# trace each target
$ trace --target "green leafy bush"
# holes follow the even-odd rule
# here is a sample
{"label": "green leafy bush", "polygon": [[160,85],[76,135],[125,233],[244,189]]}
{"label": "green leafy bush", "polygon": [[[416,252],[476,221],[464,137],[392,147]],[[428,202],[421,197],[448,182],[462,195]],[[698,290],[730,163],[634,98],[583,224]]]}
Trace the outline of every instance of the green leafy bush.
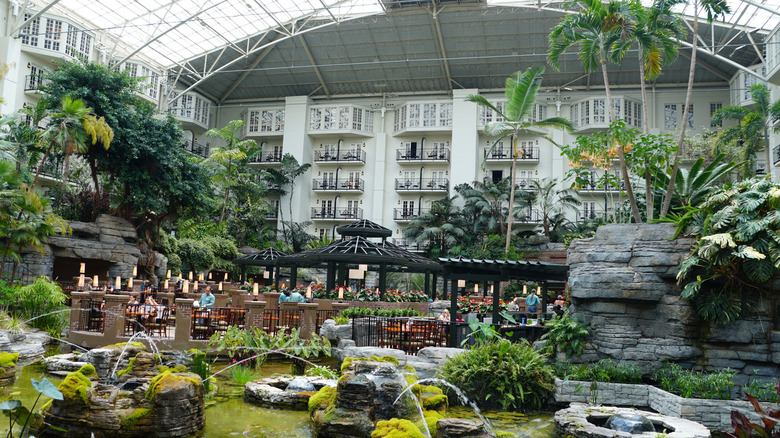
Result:
{"label": "green leafy bush", "polygon": [[32,284],[22,287],[17,290],[15,302],[8,312],[14,316],[30,320],[28,324],[32,327],[48,331],[53,336],[59,336],[63,329],[67,326],[69,317],[65,311],[67,298],[58,284],[50,281],[44,277],[39,277]]}
{"label": "green leafy bush", "polygon": [[528,343],[511,343],[507,341],[496,341],[483,343],[448,360],[439,372],[439,376],[461,389],[467,397],[484,407],[508,410],[535,409],[541,408],[554,388],[552,383],[554,376],[552,367],[546,364],[546,356],[537,352]]}
{"label": "green leafy bush", "polygon": [[207,394],[210,390],[210,380],[206,380],[211,376],[211,365],[206,353],[195,349],[190,366],[190,371],[200,376],[203,381],[204,390]]}
{"label": "green leafy bush", "polygon": [[727,369],[709,373],[688,370],[675,363],[665,362],[661,368],[652,375],[661,389],[671,392],[686,398],[694,398],[727,400],[731,398],[731,393],[734,386],[733,378],[736,371]]}
{"label": "green leafy bush", "polygon": [[199,240],[210,247],[215,257],[230,260],[240,256],[236,245],[234,241],[224,237],[210,236]]}
{"label": "green leafy bush", "polygon": [[401,309],[380,309],[358,308],[348,308],[341,312],[340,316],[348,318],[355,318],[367,316],[396,317],[410,317],[425,316],[425,313],[419,312],[411,308]]}
{"label": "green leafy bush", "polygon": [[575,319],[570,317],[568,313],[564,313],[562,317],[554,319],[546,324],[549,329],[541,338],[545,342],[545,349],[548,353],[552,353],[556,351],[561,351],[570,356],[577,356],[581,354],[585,347],[587,338],[589,335],[588,327]]}
{"label": "green leafy bush", "polygon": [[617,363],[610,359],[604,359],[595,363],[585,364],[578,366],[574,366],[567,362],[558,362],[553,365],[558,376],[572,380],[585,381],[592,381],[618,383],[629,383],[634,384],[642,382],[642,374],[640,370],[637,366],[626,363]]}
{"label": "green leafy bush", "polygon": [[189,264],[194,271],[201,271],[210,268],[214,263],[214,254],[210,246],[203,242],[198,240],[188,239],[183,239],[179,241],[178,254],[182,262],[185,262]]}
{"label": "green leafy bush", "polygon": [[780,403],[780,387],[778,387],[777,383],[771,381],[763,382],[753,377],[748,384],[742,387],[742,390],[756,399],[760,401],[775,403]]}
{"label": "green leafy bush", "polygon": [[243,386],[247,383],[256,380],[258,377],[258,375],[252,367],[241,365],[234,365],[230,370],[230,376],[232,381],[237,384]]}

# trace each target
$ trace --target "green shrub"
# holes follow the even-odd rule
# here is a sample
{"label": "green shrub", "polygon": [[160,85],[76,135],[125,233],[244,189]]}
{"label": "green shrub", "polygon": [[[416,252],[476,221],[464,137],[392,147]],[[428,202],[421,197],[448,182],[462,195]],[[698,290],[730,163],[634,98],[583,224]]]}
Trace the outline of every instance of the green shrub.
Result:
{"label": "green shrub", "polygon": [[210,380],[206,380],[210,377],[211,372],[210,363],[205,352],[197,351],[193,354],[191,365],[190,363],[190,370],[194,373],[201,377],[202,381],[203,379],[204,390],[207,394],[210,390]]}
{"label": "green shrub", "polygon": [[778,386],[776,382],[771,381],[763,382],[754,378],[750,380],[749,384],[742,387],[743,391],[757,399],[759,401],[774,403],[780,403],[780,392],[778,392]]}
{"label": "green shrub", "polygon": [[201,271],[210,268],[214,263],[214,259],[215,257],[211,247],[202,241],[190,239],[183,239],[179,241],[178,254],[182,262],[185,262],[189,264],[194,271]]}
{"label": "green shrub", "polygon": [[652,375],[660,388],[666,391],[674,393],[686,398],[694,398],[727,400],[731,398],[731,391],[734,386],[733,378],[736,372],[727,368],[727,369],[709,373],[689,370],[682,368],[679,364],[665,362],[661,368]]}
{"label": "green shrub", "polygon": [[215,257],[228,260],[232,260],[240,255],[234,241],[224,237],[214,236],[210,236],[199,240],[210,247]]}
{"label": "green shrub", "polygon": [[20,287],[17,291],[14,306],[10,313],[21,318],[30,319],[29,325],[49,332],[53,336],[58,337],[68,323],[69,318],[66,312],[57,312],[66,310],[67,297],[63,292],[59,285],[43,277],[39,277],[31,285]]}
{"label": "green shrub", "polygon": [[173,276],[178,275],[181,271],[182,263],[181,259],[177,254],[173,253],[168,256],[168,260],[167,265],[168,269],[170,269]]}
{"label": "green shrub", "polygon": [[581,365],[576,367],[567,362],[559,362],[554,365],[557,375],[571,380],[604,382],[619,383],[630,383],[634,384],[642,382],[642,375],[640,370],[637,366],[626,363],[616,363],[610,359],[604,359],[594,363]]}
{"label": "green shrub", "polygon": [[555,318],[545,325],[550,329],[540,338],[545,342],[545,351],[551,354],[556,351],[561,351],[570,356],[577,356],[581,354],[585,347],[586,341],[589,334],[588,327],[575,319],[569,317],[569,313],[564,313],[563,317]]}
{"label": "green shrub", "polygon": [[528,343],[511,343],[507,341],[495,341],[481,344],[448,360],[439,373],[440,377],[461,389],[468,398],[485,407],[507,410],[540,409],[553,389],[553,380],[554,376],[552,367],[546,364],[546,356],[537,352]]}
{"label": "green shrub", "polygon": [[396,309],[382,309],[360,308],[349,308],[341,311],[340,317],[355,318],[367,316],[394,317],[410,317],[425,316],[425,313],[416,311],[416,310],[410,308]]}
{"label": "green shrub", "polygon": [[241,365],[234,365],[230,370],[230,376],[232,381],[237,384],[242,386],[257,379],[258,375],[252,367]]}

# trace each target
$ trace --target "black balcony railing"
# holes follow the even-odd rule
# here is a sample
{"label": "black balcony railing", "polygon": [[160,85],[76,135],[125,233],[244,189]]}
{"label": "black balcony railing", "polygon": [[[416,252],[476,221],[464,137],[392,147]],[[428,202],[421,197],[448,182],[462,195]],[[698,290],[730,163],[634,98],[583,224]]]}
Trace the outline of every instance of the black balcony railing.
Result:
{"label": "black balcony railing", "polygon": [[529,191],[536,190],[537,185],[532,182],[537,182],[540,180],[537,178],[518,178],[516,182],[517,186],[520,190],[524,190]]}
{"label": "black balcony railing", "polygon": [[606,190],[603,185],[595,184],[597,183],[583,185],[583,186],[579,188],[579,192],[613,192],[624,191],[625,187],[624,183],[621,181],[618,186],[611,185],[606,187]]}
{"label": "black balcony railing", "polygon": [[311,220],[360,220],[363,216],[363,208],[334,208],[312,207],[311,212]]}
{"label": "black balcony railing", "polygon": [[193,154],[200,156],[204,158],[208,158],[210,154],[210,145],[203,145],[195,141],[195,142],[190,141],[186,140],[188,141],[184,141],[183,146],[184,149]]}
{"label": "black balcony railing", "polygon": [[419,244],[416,242],[410,242],[405,239],[401,238],[392,238],[391,243],[399,247],[414,252],[426,250],[427,246],[425,245]]}
{"label": "black balcony railing", "polygon": [[278,219],[278,208],[273,208],[272,210],[268,211],[265,212],[264,217],[265,219],[270,220],[274,220]]}
{"label": "black balcony railing", "polygon": [[415,179],[397,178],[395,181],[395,191],[449,191],[449,180],[446,178],[431,178]]}
{"label": "black balcony railing", "polygon": [[358,191],[362,192],[364,189],[364,181],[361,179],[336,179],[322,178],[312,180],[312,189],[316,191]]}
{"label": "black balcony railing", "polygon": [[762,160],[758,161],[756,161],[755,166],[755,171],[756,175],[766,175],[767,170],[766,161]]}
{"label": "black balcony railing", "polygon": [[516,212],[516,216],[517,220],[521,223],[543,223],[543,215],[537,210],[532,210],[526,209],[519,212]]}
{"label": "black balcony railing", "polygon": [[431,210],[427,208],[424,209],[412,208],[395,208],[394,211],[394,221],[404,221],[411,220],[418,217],[422,214],[426,213]]}
{"label": "black balcony railing", "polygon": [[48,83],[49,81],[43,79],[43,75],[26,75],[24,83],[24,91],[40,90],[44,84]]}
{"label": "black balcony railing", "polygon": [[[484,158],[488,160],[504,160],[511,161],[513,158],[511,149],[503,148],[494,148],[491,152],[489,148],[484,148]],[[540,151],[539,147],[531,147],[524,150],[522,149],[517,150],[519,154],[518,159],[520,161],[539,161],[539,157]]]}
{"label": "black balcony railing", "polygon": [[438,147],[430,150],[419,150],[397,149],[396,159],[400,162],[413,161],[433,161],[450,162],[450,152],[449,148],[443,147]]}
{"label": "black balcony railing", "polygon": [[249,163],[265,163],[269,164],[280,163],[283,155],[281,150],[277,151],[261,152],[254,156],[249,159]]}
{"label": "black balcony railing", "polygon": [[584,210],[578,213],[577,218],[577,222],[584,222],[588,220],[602,219],[606,220],[607,218],[604,209],[595,209],[593,210]]}
{"label": "black balcony railing", "polygon": [[316,162],[356,162],[365,163],[366,159],[366,153],[363,149],[359,151],[315,151],[314,160]]}

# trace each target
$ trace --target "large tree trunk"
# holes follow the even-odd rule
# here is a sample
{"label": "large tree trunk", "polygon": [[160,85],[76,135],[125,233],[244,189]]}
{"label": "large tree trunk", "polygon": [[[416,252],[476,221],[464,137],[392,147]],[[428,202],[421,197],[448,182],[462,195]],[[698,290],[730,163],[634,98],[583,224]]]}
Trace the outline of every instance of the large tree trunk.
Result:
{"label": "large tree trunk", "polygon": [[[623,145],[618,145],[617,149],[623,181],[629,201],[632,213],[637,224],[638,223],[642,223],[641,215],[640,215],[634,194],[630,182],[625,156],[623,149]],[[616,115],[613,107],[607,72],[607,66],[605,62],[601,62],[601,66],[607,99],[606,105],[609,110],[611,120],[616,120]]]}
{"label": "large tree trunk", "polygon": [[513,219],[513,211],[515,195],[516,178],[517,152],[517,135],[513,135],[512,138],[513,161],[511,170],[512,176],[507,222],[507,228],[505,248],[505,253],[507,253],[510,247]]}
{"label": "large tree trunk", "polygon": [[94,157],[90,157],[88,160],[89,164],[95,192],[94,197],[94,204],[92,213],[91,218],[91,222],[95,222],[99,213],[100,209],[101,194],[100,191],[98,176],[96,168],[96,163]]}
{"label": "large tree trunk", "polygon": [[692,24],[693,30],[691,59],[689,73],[686,96],[685,105],[683,109],[682,126],[681,126],[677,144],[677,149],[672,170],[659,217],[664,218],[667,214],[669,209],[679,167],[679,162],[683,147],[688,120],[689,108],[692,95],[692,91],[695,72],[697,54],[697,50],[698,18],[697,20],[698,12],[695,1],[694,3],[694,19]]}
{"label": "large tree trunk", "polygon": [[[644,134],[649,134],[649,124],[647,90],[646,92],[645,68],[640,49],[639,56],[640,84],[642,97],[643,121],[643,130]],[[649,223],[653,218],[653,206],[654,201],[652,191],[650,171],[648,163],[646,162],[645,171],[646,211],[646,219]],[[627,107],[625,111],[629,111]]]}

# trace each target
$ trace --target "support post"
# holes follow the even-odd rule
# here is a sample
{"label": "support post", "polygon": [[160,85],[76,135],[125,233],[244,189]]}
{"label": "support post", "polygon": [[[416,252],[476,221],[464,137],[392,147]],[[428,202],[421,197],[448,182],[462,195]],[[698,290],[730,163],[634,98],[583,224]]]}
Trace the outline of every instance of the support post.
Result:
{"label": "support post", "polygon": [[336,288],[336,262],[328,262],[326,282],[326,286],[328,293]]}
{"label": "support post", "polygon": [[104,334],[106,344],[109,345],[119,342],[119,338],[123,335],[125,323],[125,307],[130,298],[130,295],[116,295],[110,294],[105,296],[105,309]]}
{"label": "support post", "polygon": [[380,297],[380,301],[384,301],[385,292],[386,292],[387,269],[387,265],[384,263],[380,263],[379,281]]}
{"label": "support post", "polygon": [[317,312],[319,305],[315,303],[298,303],[298,308],[302,310],[301,314],[300,329],[300,337],[303,339],[311,339],[316,329]]}
{"label": "support post", "polygon": [[492,319],[494,325],[500,325],[501,321],[501,318],[499,314],[500,307],[499,304],[501,294],[500,291],[500,281],[494,281],[494,290],[492,298],[493,300]]}
{"label": "support post", "polygon": [[255,327],[261,330],[263,329],[263,320],[265,308],[267,303],[264,301],[248,301],[244,303],[247,308],[246,326],[248,329]]}
{"label": "support post", "polygon": [[430,297],[430,272],[426,271],[424,274],[424,293],[425,295]]}
{"label": "support post", "polygon": [[[450,338],[449,347],[457,347],[457,294],[458,296],[457,287],[457,280],[453,279],[451,282],[451,292],[450,297],[451,301],[450,306]],[[446,278],[445,280],[445,287],[446,285]]]}
{"label": "support post", "polygon": [[294,264],[290,266],[290,280],[289,289],[295,289],[297,286],[297,266],[298,265]]}

